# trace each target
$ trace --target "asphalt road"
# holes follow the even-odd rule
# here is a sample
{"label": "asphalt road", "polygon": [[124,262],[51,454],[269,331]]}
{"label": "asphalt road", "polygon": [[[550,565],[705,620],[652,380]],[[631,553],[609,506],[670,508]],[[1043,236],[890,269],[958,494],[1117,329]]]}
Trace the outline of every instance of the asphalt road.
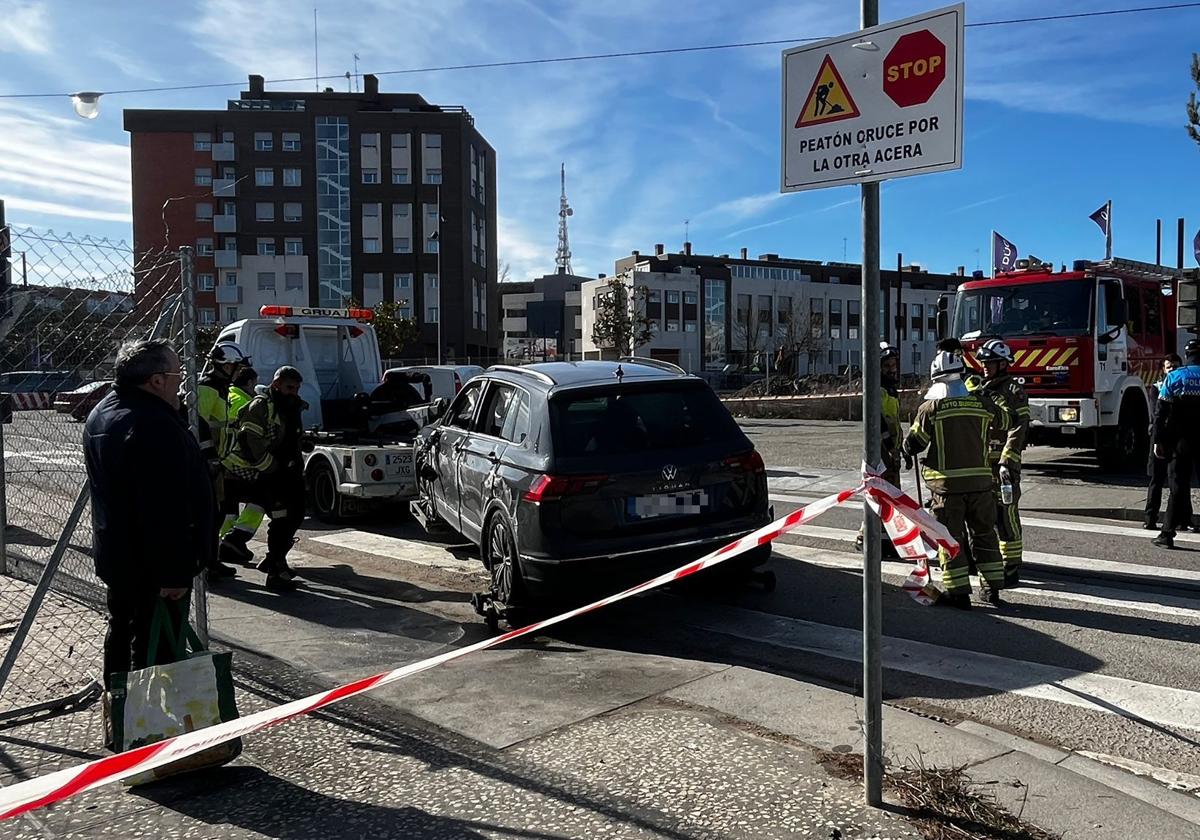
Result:
{"label": "asphalt road", "polygon": [[[1150,773],[1197,773],[1200,739],[1200,539],[1186,534],[1175,553],[1155,549],[1144,532],[1124,522],[1035,514],[1026,529],[1027,585],[1008,596],[1008,606],[963,612],[919,606],[899,589],[906,569],[895,564],[884,565],[885,695],[890,702],[950,720],[970,719]],[[553,658],[559,644],[604,658],[606,682],[637,684],[648,653],[684,663],[728,663],[851,687],[857,686],[861,580],[852,546],[858,512],[842,508],[779,542],[771,566],[780,582],[773,593],[754,588],[658,593],[613,608],[600,617],[556,628],[540,656]],[[378,637],[340,636],[337,663],[322,666],[315,642],[286,643],[315,670],[333,674],[366,673],[480,634],[481,626],[465,603],[465,594],[480,588],[471,550],[452,549],[426,538],[410,520],[388,515],[343,530],[307,522],[299,549],[345,569],[349,586],[365,593],[400,595],[413,604],[406,625],[414,628],[405,648],[380,647]],[[10,519],[18,528],[15,544],[53,537],[56,511],[68,504],[83,475],[76,444],[80,426],[40,411],[22,415],[4,432]],[[754,420],[743,423],[772,468],[771,483],[777,515],[814,497],[858,460],[857,428],[849,424]],[[1107,483],[1079,453],[1032,450],[1025,480],[1071,493],[1128,493],[1129,482]],[[279,600],[257,601],[238,588],[213,600],[219,627],[253,626],[252,606],[277,610]],[[498,680],[488,691],[497,709],[526,689],[521,681]],[[496,716],[492,708],[467,709],[460,714],[482,720]],[[431,620],[459,629],[429,637]],[[311,604],[298,602],[296,620],[305,619]],[[343,627],[349,619],[339,614],[327,623]],[[492,659],[474,666],[476,679]]]}

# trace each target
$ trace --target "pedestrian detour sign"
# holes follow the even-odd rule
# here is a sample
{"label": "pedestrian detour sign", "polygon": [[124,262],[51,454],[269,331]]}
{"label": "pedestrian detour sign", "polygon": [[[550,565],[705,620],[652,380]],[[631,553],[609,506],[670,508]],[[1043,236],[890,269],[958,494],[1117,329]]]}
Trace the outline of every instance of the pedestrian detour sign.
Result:
{"label": "pedestrian detour sign", "polygon": [[782,147],[781,191],[788,192],[875,181],[962,168],[962,148],[964,4],[957,5],[783,52]]}

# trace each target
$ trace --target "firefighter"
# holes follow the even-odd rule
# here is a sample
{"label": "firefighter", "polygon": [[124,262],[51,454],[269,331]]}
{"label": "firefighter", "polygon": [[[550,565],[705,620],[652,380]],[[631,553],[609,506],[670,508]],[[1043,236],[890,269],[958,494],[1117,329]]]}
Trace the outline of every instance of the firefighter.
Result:
{"label": "firefighter", "polygon": [[[1000,549],[1004,561],[1006,589],[1018,586],[1023,546],[1019,510],[1021,466],[1030,419],[1028,397],[1021,383],[1008,372],[1014,354],[1006,343],[999,339],[989,339],[976,351],[975,357],[984,367],[983,391],[1008,415],[1008,428],[1004,431],[994,429],[989,444],[989,456],[997,502],[997,530]],[[1011,486],[1011,502],[1004,503],[1001,491],[1003,485]]]}
{"label": "firefighter", "polygon": [[[992,474],[988,459],[988,444],[991,427],[1007,428],[1007,415],[982,391],[968,392],[962,380],[964,366],[962,358],[951,351],[938,352],[931,365],[932,385],[918,411],[901,451],[907,468],[912,466],[914,456],[928,450],[921,474],[932,495],[931,511],[961,545],[969,545],[982,579],[981,599],[998,607],[1005,574],[995,531],[996,507],[992,492]],[[946,551],[939,551],[947,604],[963,609],[971,608],[971,588],[967,558],[961,552],[952,559]]]}
{"label": "firefighter", "polygon": [[[240,481],[248,483],[245,493],[248,502],[266,512],[272,518],[268,528],[266,557],[258,564],[258,569],[266,573],[266,587],[279,592],[296,588],[295,575],[286,560],[305,513],[305,492],[301,432],[301,415],[306,406],[298,393],[304,378],[295,367],[283,366],[277,370],[266,393],[256,396],[240,413],[234,443],[225,461],[226,469]],[[245,548],[253,532],[236,526],[222,539],[222,551],[228,552],[227,544]]]}
{"label": "firefighter", "polygon": [[[884,470],[882,478],[899,488],[901,483],[899,449],[902,438],[900,421],[899,380],[899,350],[885,341],[880,344],[881,363],[880,368],[881,390],[881,452]],[[897,557],[896,551],[890,540],[884,537],[883,554]],[[856,550],[862,550],[865,524],[860,528],[856,541]]]}
{"label": "firefighter", "polygon": [[[263,508],[246,498],[248,490],[247,484],[226,471],[223,483],[224,497],[223,522],[220,529],[221,544],[219,557],[226,562],[238,562],[249,566],[255,557],[246,544],[224,542],[224,538],[233,528],[238,528],[253,536],[261,525],[264,515]],[[232,436],[236,435],[237,419],[256,394],[258,374],[252,367],[244,367],[236,374],[230,387],[228,403],[229,417],[228,433]]]}
{"label": "firefighter", "polygon": [[1162,532],[1152,541],[1156,546],[1173,549],[1177,523],[1182,517],[1183,505],[1190,505],[1190,494],[1196,457],[1200,456],[1200,338],[1192,338],[1185,346],[1186,365],[1171,372],[1164,380],[1155,406],[1153,439],[1155,456],[1161,459],[1175,457],[1173,480]]}
{"label": "firefighter", "polygon": [[[223,510],[226,506],[222,462],[232,443],[232,438],[229,432],[229,414],[230,388],[239,371],[252,363],[250,359],[234,342],[219,342],[210,352],[197,389],[197,404],[200,446],[210,468],[219,504]],[[236,568],[221,561],[218,556],[208,567],[209,580],[236,576]]]}

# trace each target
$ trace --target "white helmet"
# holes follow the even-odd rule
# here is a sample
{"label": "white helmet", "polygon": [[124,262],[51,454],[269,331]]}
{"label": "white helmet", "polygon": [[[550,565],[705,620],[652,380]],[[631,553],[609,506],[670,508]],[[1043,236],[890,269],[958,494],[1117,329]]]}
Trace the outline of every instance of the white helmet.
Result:
{"label": "white helmet", "polygon": [[990,339],[984,343],[976,352],[976,359],[981,363],[991,361],[1002,361],[1012,364],[1014,356],[1011,349],[1005,342],[1000,339]]}
{"label": "white helmet", "polygon": [[252,361],[235,342],[222,342],[215,345],[209,355],[209,360],[216,364],[238,364],[246,366],[252,366]]}
{"label": "white helmet", "polygon": [[931,364],[930,375],[933,380],[945,379],[960,376],[964,370],[964,364],[961,356],[952,352],[942,351],[935,355]]}

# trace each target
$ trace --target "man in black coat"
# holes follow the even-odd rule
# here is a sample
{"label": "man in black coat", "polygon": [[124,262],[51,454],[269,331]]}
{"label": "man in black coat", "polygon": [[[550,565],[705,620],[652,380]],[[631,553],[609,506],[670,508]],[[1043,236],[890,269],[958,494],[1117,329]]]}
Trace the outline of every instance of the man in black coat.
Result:
{"label": "man in black coat", "polygon": [[179,413],[180,360],[170,341],[146,340],[124,344],[119,350],[115,366],[115,388],[90,412],[83,437],[94,527],[94,561],[97,575],[107,585],[108,627],[104,649],[104,674],[106,686],[111,675],[171,660],[170,646],[160,640],[156,662],[148,662],[149,634],[158,602],[164,600],[171,620],[171,632],[177,635],[186,615],[192,579],[215,559],[218,521],[216,502],[206,463],[199,446]]}

